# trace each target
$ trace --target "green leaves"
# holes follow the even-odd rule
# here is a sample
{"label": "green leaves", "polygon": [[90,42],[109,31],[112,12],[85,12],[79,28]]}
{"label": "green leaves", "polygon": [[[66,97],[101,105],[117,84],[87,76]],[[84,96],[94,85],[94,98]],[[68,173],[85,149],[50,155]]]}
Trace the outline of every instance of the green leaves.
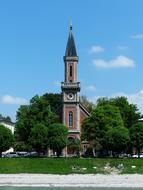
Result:
{"label": "green leaves", "polygon": [[12,146],[14,142],[14,138],[12,133],[11,130],[2,125],[0,125],[0,157],[2,152],[8,150],[11,146],[12,148]]}
{"label": "green leaves", "polygon": [[56,151],[57,152],[57,156],[59,156],[60,155],[62,150],[67,144],[67,138],[68,132],[66,126],[62,125],[64,124],[57,123],[53,123],[55,124],[50,125],[48,129],[48,142],[50,149],[52,149]]}
{"label": "green leaves", "polygon": [[139,155],[140,153],[140,152],[143,147],[143,123],[137,123],[133,125],[130,129],[131,144],[137,149]]}
{"label": "green leaves", "polygon": [[136,123],[140,117],[140,113],[139,113],[136,105],[130,104],[129,103],[125,97],[118,97],[116,98],[109,99],[105,98],[101,98],[97,100],[97,104],[96,107],[92,110],[91,115],[90,117],[85,119],[82,126],[83,132],[82,136],[82,140],[88,140],[92,146],[94,148],[98,151],[102,151],[104,150],[117,152],[119,153],[126,150],[127,146],[131,145],[130,144],[130,137],[128,129],[130,129],[132,125]]}
{"label": "green leaves", "polygon": [[[50,125],[54,123],[59,122],[59,118],[54,111],[55,111],[57,103],[59,107],[61,100],[61,95],[47,94],[41,96],[36,95],[30,100],[30,104],[25,106],[21,106],[18,111],[17,114],[17,120],[15,130],[15,134],[16,140],[21,143],[16,143],[18,144],[22,144],[24,143],[28,148],[28,145],[30,150],[31,146],[36,149],[41,149],[42,151],[44,137],[44,133],[43,135],[43,140],[40,136],[41,133],[47,128],[46,130],[48,131],[49,124]],[[40,130],[38,133],[38,125]],[[38,143],[38,137],[39,139],[39,146]],[[45,132],[46,136],[48,132]],[[53,100],[52,102],[52,98],[53,96]],[[24,147],[23,144],[22,147]],[[18,148],[20,148],[19,145]],[[29,142],[34,142],[32,143]]]}
{"label": "green leaves", "polygon": [[106,132],[105,137],[105,143],[108,149],[108,150],[118,153],[120,153],[126,150],[128,144],[130,140],[129,133],[128,129],[123,127],[114,127],[116,128],[111,128]]}
{"label": "green leaves", "polygon": [[29,144],[39,153],[43,151],[47,150],[48,144],[48,128],[46,127],[42,124],[38,124],[34,126],[31,130],[30,136],[29,139]]}
{"label": "green leaves", "polygon": [[5,117],[0,114],[0,120],[6,121],[7,122],[11,122],[11,118],[8,116]]}

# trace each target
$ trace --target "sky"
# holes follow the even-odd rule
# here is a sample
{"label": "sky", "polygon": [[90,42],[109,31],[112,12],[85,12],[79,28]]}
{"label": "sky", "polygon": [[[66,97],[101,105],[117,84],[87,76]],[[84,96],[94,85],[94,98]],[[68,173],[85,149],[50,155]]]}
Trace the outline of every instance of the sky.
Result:
{"label": "sky", "polygon": [[16,112],[21,105],[28,104],[30,99],[36,95],[42,95],[45,93],[61,93],[60,82],[64,80],[64,66],[63,57],[65,52],[69,31],[70,20],[72,19],[73,31],[78,57],[79,55],[78,72],[78,79],[81,83],[81,95],[85,95],[89,100],[95,103],[99,97],[107,97],[126,96],[130,103],[137,104],[139,109],[143,114],[143,79],[142,75],[143,71],[143,0],[53,0],[1,0],[0,3],[0,81],[0,113],[4,116],[10,116],[14,122],[16,118]]}

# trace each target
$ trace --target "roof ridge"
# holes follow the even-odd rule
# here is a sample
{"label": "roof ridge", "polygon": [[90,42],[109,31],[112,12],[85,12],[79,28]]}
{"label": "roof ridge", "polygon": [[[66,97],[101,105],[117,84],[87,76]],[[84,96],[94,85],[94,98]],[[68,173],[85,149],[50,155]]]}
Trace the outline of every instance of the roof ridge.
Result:
{"label": "roof ridge", "polygon": [[89,117],[91,115],[81,103],[78,105],[85,111],[83,112],[87,112],[86,113]]}

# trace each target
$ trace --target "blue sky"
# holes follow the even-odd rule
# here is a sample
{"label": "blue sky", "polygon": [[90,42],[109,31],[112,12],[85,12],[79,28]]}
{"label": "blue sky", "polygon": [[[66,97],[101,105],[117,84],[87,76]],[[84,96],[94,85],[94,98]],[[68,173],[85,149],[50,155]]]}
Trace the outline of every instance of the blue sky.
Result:
{"label": "blue sky", "polygon": [[61,0],[0,0],[0,64],[1,68],[0,77],[0,113],[5,116],[9,114],[14,122],[15,120],[16,111],[21,104],[27,104],[30,99],[36,94],[41,95],[47,92],[59,93],[61,92],[59,83],[64,80],[64,67],[63,58],[65,51],[69,30],[70,18],[72,18],[74,37],[79,58],[78,71],[78,79],[81,83],[81,95],[86,95],[90,101],[96,102],[97,98],[102,96],[111,97],[122,95],[126,96],[130,102],[138,105],[139,109],[143,112],[143,80],[142,76],[143,70],[143,13],[142,9],[143,5],[142,0]]}

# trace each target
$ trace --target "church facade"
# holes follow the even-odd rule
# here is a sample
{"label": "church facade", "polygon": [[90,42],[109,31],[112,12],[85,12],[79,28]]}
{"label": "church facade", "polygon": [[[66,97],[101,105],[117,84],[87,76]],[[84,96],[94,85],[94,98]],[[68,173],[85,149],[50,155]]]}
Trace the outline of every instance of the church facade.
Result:
{"label": "church facade", "polygon": [[[69,36],[68,38],[65,55],[63,59],[64,59],[64,82],[61,83],[62,94],[63,98],[63,112],[62,117],[63,123],[68,129],[68,139],[80,139],[81,133],[82,131],[81,126],[84,119],[90,115],[86,109],[81,105],[80,100],[80,82],[79,82],[77,77],[78,63],[78,58],[75,44],[74,37],[72,31],[72,26],[70,26]],[[70,155],[68,154],[73,154],[75,153],[67,148],[65,154]]]}

